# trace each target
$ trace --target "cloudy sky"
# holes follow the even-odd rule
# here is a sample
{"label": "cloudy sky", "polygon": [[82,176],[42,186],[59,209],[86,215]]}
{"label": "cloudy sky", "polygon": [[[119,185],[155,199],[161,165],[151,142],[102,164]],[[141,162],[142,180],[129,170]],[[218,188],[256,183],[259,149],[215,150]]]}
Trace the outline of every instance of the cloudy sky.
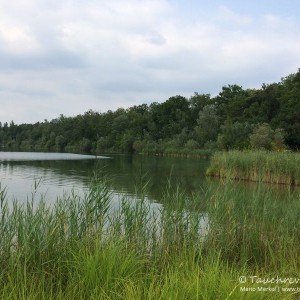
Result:
{"label": "cloudy sky", "polygon": [[278,82],[283,77],[296,72],[300,66],[300,0],[209,0],[28,0],[0,0],[0,122],[30,123],[55,118],[62,114],[69,116],[81,114],[90,109],[102,112],[144,103],[162,102],[174,95],[192,96],[195,92],[216,95],[225,84],[238,84],[246,88],[260,88],[262,83]]}

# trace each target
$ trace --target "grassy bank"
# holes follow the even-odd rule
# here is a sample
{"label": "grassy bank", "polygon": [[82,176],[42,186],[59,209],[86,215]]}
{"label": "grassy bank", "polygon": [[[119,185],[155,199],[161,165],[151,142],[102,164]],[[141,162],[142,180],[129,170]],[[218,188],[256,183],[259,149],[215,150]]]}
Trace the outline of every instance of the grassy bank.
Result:
{"label": "grassy bank", "polygon": [[173,157],[184,158],[195,158],[206,159],[210,158],[213,155],[214,151],[210,150],[200,149],[196,149],[192,150],[188,149],[180,149],[166,148],[168,149],[159,150],[153,149],[140,152],[140,154],[152,155],[159,156]]}
{"label": "grassy bank", "polygon": [[[300,209],[299,194],[288,193],[283,202],[276,194],[259,185],[250,193],[234,188],[229,182],[222,186],[209,186],[199,194],[189,198],[178,188],[175,192],[166,187],[163,197],[164,206],[151,206],[144,196],[146,185],[136,188],[137,201],[122,196],[119,207],[114,206],[112,196],[108,190],[104,179],[93,181],[86,197],[80,199],[75,195],[65,196],[49,208],[43,200],[36,204],[29,200],[26,204],[11,203],[5,196],[5,190],[1,190],[0,257],[0,298],[5,299],[218,299],[292,299],[298,295],[294,292],[250,292],[240,291],[244,287],[257,288],[271,286],[249,282],[250,276],[267,277],[299,277],[300,269],[300,225],[297,213]],[[240,276],[246,276],[248,282],[244,284],[239,282]],[[297,287],[297,285],[285,283],[278,286],[282,287]],[[209,228],[205,228],[207,214],[209,218]]]}
{"label": "grassy bank", "polygon": [[218,152],[213,155],[210,166],[207,171],[207,175],[236,179],[255,181],[260,181],[272,183],[295,185],[300,185],[300,153],[282,152],[254,151],[230,151],[228,152]]}

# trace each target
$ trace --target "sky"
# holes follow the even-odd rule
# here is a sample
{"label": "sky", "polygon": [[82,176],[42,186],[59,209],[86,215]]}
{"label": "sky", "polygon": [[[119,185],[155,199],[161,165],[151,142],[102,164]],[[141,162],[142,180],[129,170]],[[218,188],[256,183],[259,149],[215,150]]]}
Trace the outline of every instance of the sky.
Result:
{"label": "sky", "polygon": [[146,103],[163,102],[172,96],[181,95],[189,98],[195,93],[217,95],[223,87],[229,84],[237,84],[245,88],[260,88],[263,83],[279,82],[281,78],[298,71],[300,67],[300,0],[226,0],[78,0],[0,0],[0,122],[31,123],[57,118],[62,114],[66,116],[74,116],[90,110],[104,112]]}

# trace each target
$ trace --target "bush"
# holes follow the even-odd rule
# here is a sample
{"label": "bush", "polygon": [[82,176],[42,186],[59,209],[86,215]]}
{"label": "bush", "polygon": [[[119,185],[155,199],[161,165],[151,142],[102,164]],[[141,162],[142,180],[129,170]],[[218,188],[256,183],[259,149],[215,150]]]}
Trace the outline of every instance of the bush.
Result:
{"label": "bush", "polygon": [[250,143],[253,149],[272,150],[282,150],[286,148],[284,144],[284,133],[283,129],[278,128],[274,130],[271,128],[269,124],[265,123],[257,125],[257,126],[254,130],[253,134],[250,135]]}
{"label": "bush", "polygon": [[187,141],[185,145],[185,149],[186,147],[189,151],[190,150],[198,149],[200,146],[198,142],[192,139],[191,139]]}

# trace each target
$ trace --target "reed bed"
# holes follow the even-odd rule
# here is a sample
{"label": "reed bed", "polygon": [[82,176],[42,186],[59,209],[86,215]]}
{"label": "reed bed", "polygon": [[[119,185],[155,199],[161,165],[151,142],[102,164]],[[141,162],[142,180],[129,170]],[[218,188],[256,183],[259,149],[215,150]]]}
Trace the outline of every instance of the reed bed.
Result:
{"label": "reed bed", "polygon": [[210,166],[206,173],[207,175],[235,179],[254,181],[260,181],[270,183],[294,185],[300,185],[300,153],[284,152],[252,151],[230,151],[228,152],[218,152],[213,155]]}
{"label": "reed bed", "polygon": [[188,197],[179,187],[174,190],[167,186],[163,195],[163,206],[154,206],[146,199],[144,186],[136,189],[136,201],[123,196],[115,206],[105,178],[94,178],[88,193],[82,198],[72,194],[57,200],[55,204],[49,207],[42,198],[37,204],[30,200],[23,204],[6,200],[5,189],[0,191],[0,238],[0,298],[5,299],[293,299],[293,293],[241,292],[240,276],[250,276],[273,277],[277,275],[284,277],[295,277],[300,275],[300,238],[299,234],[300,224],[297,212],[300,208],[299,193],[288,192],[284,201],[275,193],[259,185],[250,193],[245,193],[244,189],[238,190],[229,182],[217,186],[209,185],[198,194]]}
{"label": "reed bed", "polygon": [[154,149],[156,148],[144,150],[140,152],[142,154],[171,157],[186,158],[190,158],[207,159],[211,157],[214,152],[213,150],[205,149],[188,149],[184,148],[180,149],[176,148],[172,148],[168,147],[169,148]]}

